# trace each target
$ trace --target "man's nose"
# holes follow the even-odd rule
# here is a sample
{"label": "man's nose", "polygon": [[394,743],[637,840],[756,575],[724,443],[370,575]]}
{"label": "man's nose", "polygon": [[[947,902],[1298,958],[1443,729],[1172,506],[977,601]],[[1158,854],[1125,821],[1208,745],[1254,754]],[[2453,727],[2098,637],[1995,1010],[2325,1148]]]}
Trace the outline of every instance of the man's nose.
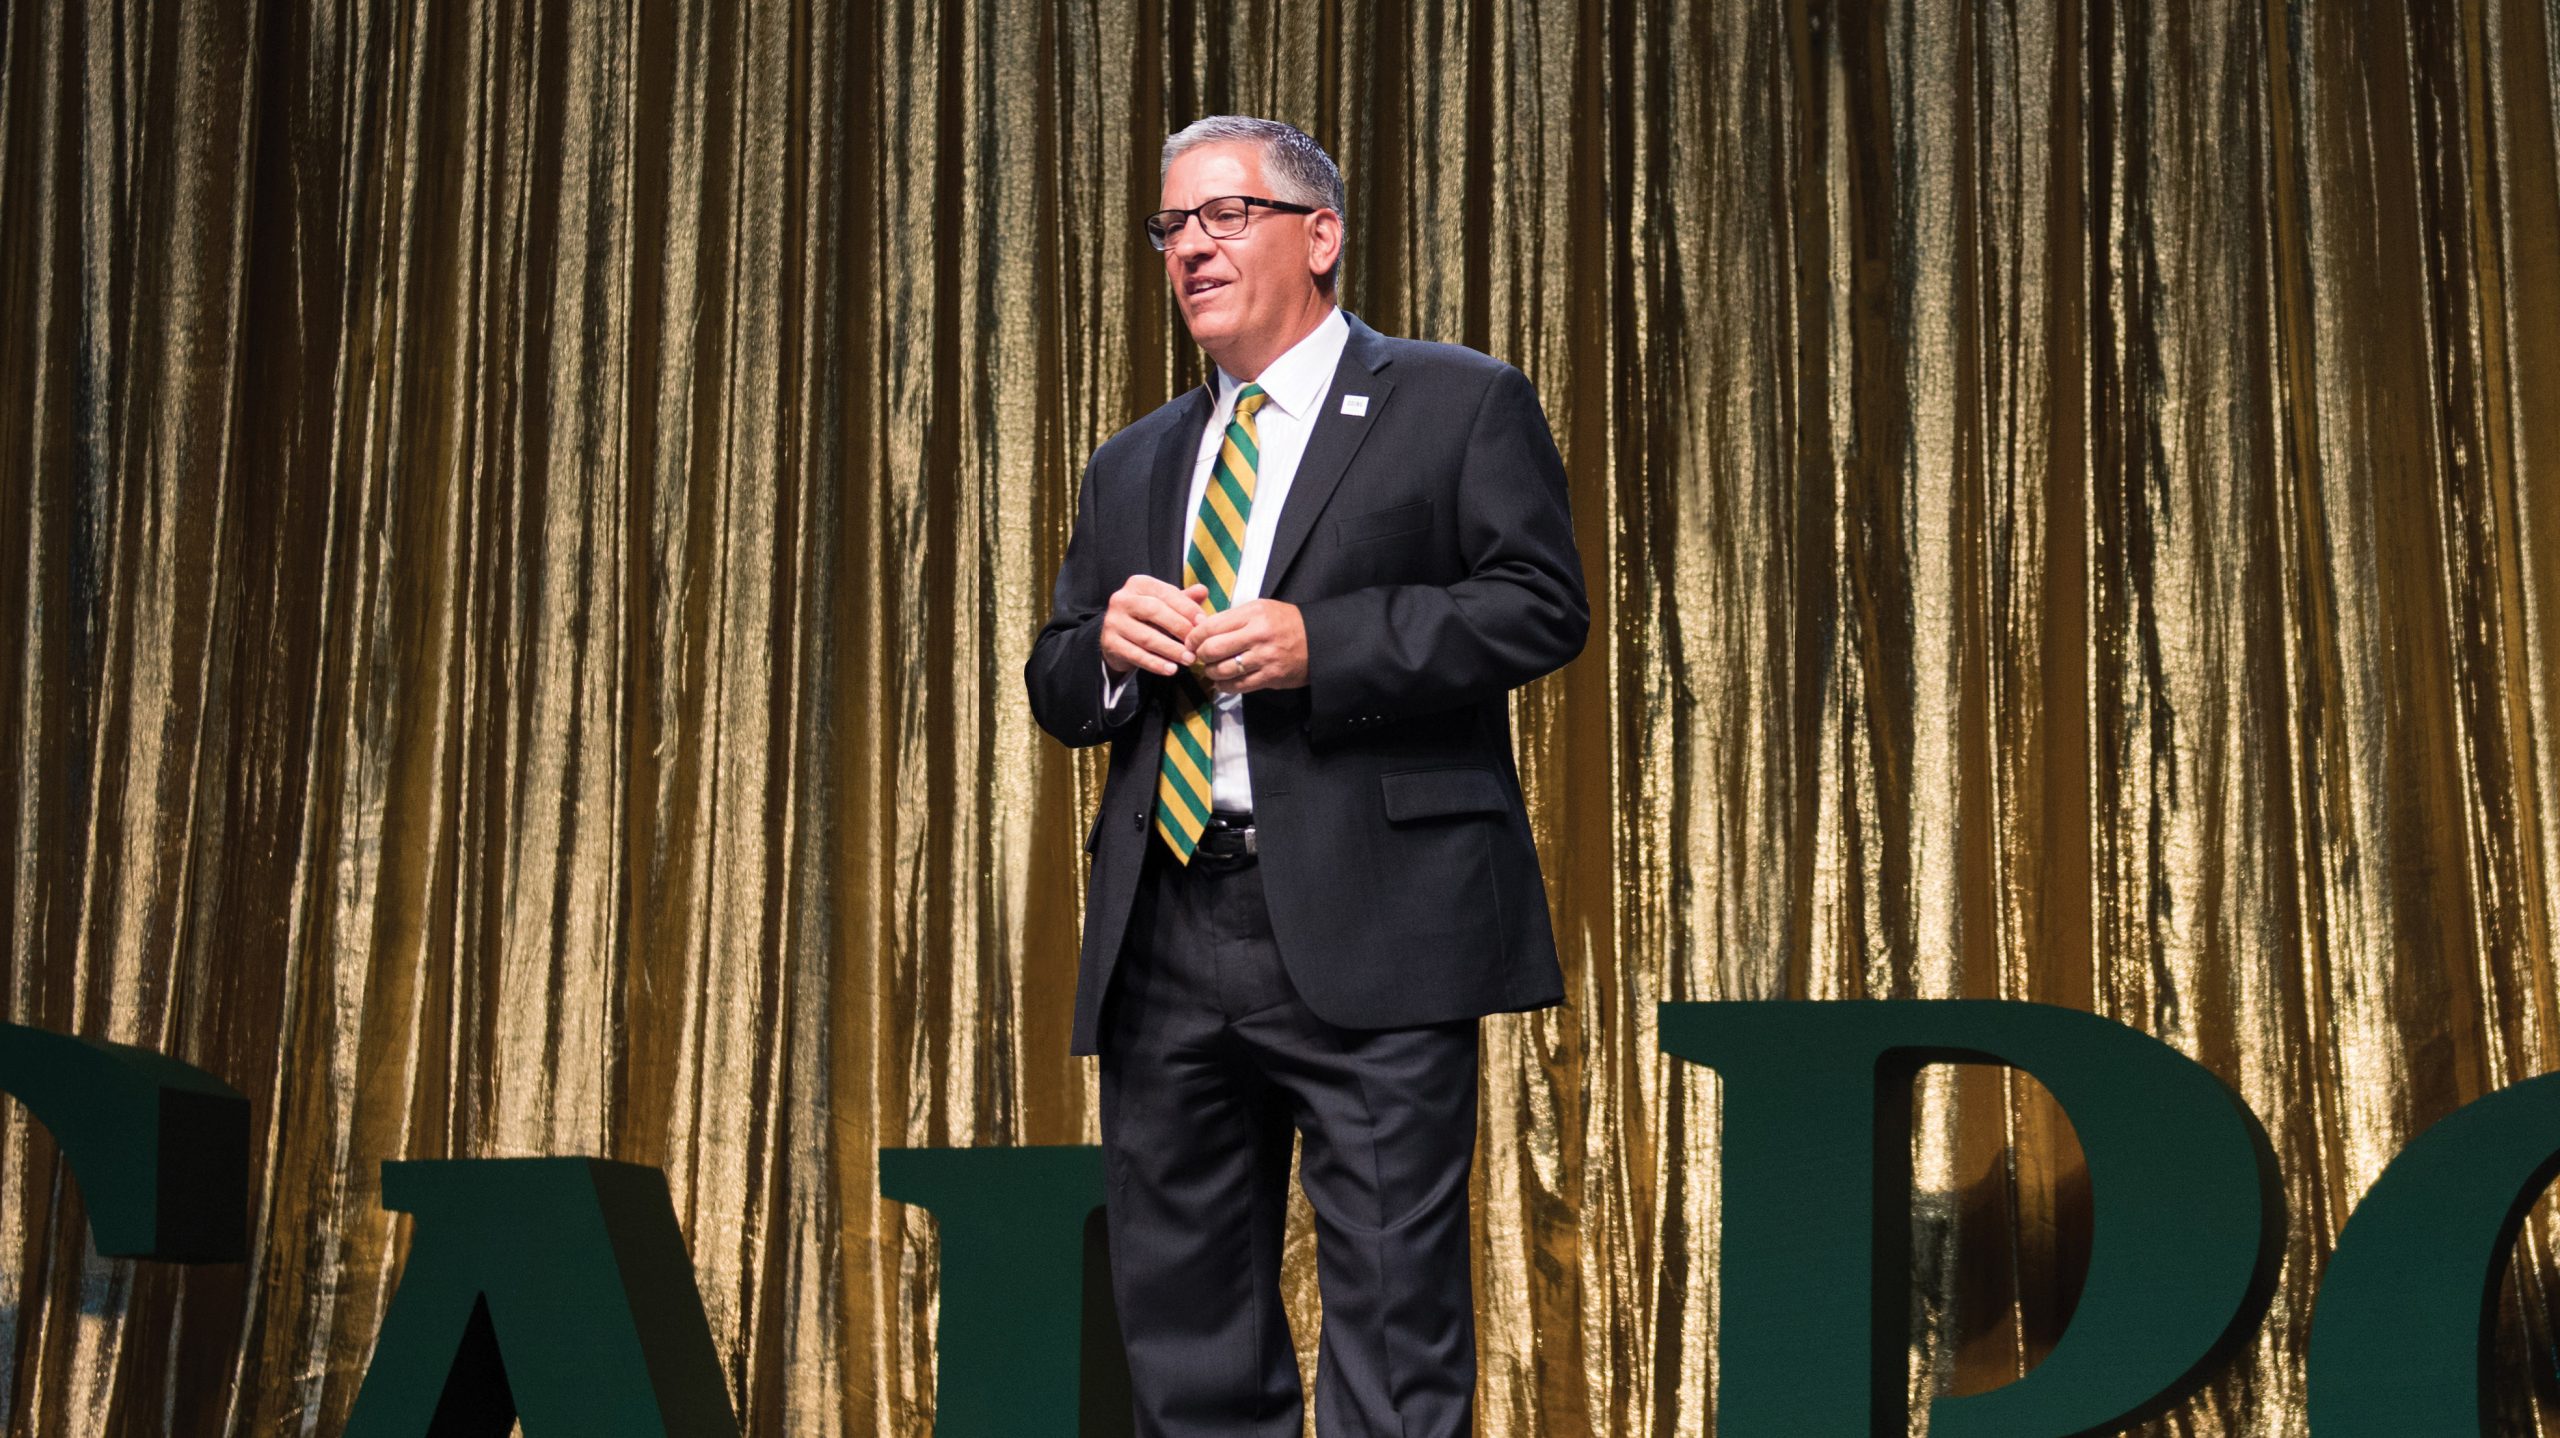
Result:
{"label": "man's nose", "polygon": [[1215,249],[1214,241],[1208,235],[1201,217],[1189,214],[1175,234],[1167,252],[1183,257],[1207,253]]}

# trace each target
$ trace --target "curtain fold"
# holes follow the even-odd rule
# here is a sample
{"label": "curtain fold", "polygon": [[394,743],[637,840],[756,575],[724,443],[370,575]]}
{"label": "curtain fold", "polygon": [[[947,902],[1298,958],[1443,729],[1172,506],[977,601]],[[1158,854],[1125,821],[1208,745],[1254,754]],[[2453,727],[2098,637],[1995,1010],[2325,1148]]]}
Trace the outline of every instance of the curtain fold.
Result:
{"label": "curtain fold", "polygon": [[[1323,140],[1349,181],[1346,303],[1385,332],[1473,344],[1531,376],[1565,456],[1596,620],[1585,657],[1515,697],[1520,759],[1565,952],[1568,1007],[1488,1022],[1477,1195],[1483,1432],[1515,1436],[1710,1432],[1717,1309],[1715,1084],[1657,1052],[1654,1004],[1696,998],[2009,997],[2097,1011],[2170,1041],[2236,1085],[2268,1125],[2290,1205],[2282,1286],[2258,1339],[2229,1373],[2148,1432],[2299,1433],[2304,1337],[2317,1269],[2355,1201],[2407,1139],[2464,1101],[2560,1064],[2560,694],[2560,365],[2560,13],[2546,0],[2315,6],[2230,0],[1347,0],[261,5],[20,2],[0,9],[0,554],[0,824],[0,1018],[161,1048],[241,1087],[256,1107],[253,1262],[186,1270],[97,1259],[50,1139],[0,1103],[0,1389],[10,1435],[335,1433],[354,1395],[403,1252],[377,1173],[391,1158],[591,1152],[664,1167],[747,1432],[807,1438],[930,1431],[934,1228],[876,1193],[878,1147],[1091,1142],[1094,1071],[1066,1053],[1086,830],[1102,771],[1034,729],[1018,680],[1094,445],[1202,376],[1140,233],[1165,132],[1211,111],[1276,115]],[[1995,1387],[2029,1368],[2068,1320],[2092,1201],[2066,1119],[2030,1080],[1938,1068],[1920,1097],[1914,1397]],[[2552,1209],[2529,1224],[2497,1313],[2502,1432],[2560,1432]],[[1296,1213],[1287,1270],[1298,1314],[1313,1313],[1312,1238]]]}

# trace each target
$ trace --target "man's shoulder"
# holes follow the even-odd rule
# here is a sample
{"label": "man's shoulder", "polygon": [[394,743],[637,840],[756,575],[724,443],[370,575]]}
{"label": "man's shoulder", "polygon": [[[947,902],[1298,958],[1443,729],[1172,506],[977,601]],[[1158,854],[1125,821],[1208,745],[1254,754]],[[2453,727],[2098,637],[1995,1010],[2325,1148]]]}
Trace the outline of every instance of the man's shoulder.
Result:
{"label": "man's shoulder", "polygon": [[1369,347],[1368,359],[1398,386],[1398,404],[1410,404],[1428,415],[1449,416],[1456,412],[1470,413],[1500,387],[1534,404],[1534,389],[1514,366],[1499,358],[1460,344],[1388,336],[1371,330],[1361,337]]}
{"label": "man's shoulder", "polygon": [[1095,449],[1093,459],[1097,467],[1129,462],[1134,459],[1142,463],[1153,457],[1157,443],[1171,431],[1198,424],[1196,412],[1202,393],[1198,386],[1183,392],[1159,407],[1118,430]]}
{"label": "man's shoulder", "polygon": [[1394,365],[1409,372],[1418,371],[1486,382],[1514,368],[1505,361],[1460,344],[1383,335],[1374,332],[1376,343]]}

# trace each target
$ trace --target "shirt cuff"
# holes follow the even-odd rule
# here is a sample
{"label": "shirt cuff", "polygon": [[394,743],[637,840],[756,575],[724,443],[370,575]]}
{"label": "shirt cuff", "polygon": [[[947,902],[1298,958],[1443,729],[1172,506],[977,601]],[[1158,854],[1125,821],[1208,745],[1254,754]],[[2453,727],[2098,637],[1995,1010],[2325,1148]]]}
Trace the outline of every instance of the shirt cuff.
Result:
{"label": "shirt cuff", "polygon": [[1103,686],[1101,693],[1103,711],[1106,716],[1117,717],[1115,712],[1121,709],[1124,700],[1128,698],[1133,687],[1134,671],[1127,675],[1113,676],[1105,662],[1102,671]]}

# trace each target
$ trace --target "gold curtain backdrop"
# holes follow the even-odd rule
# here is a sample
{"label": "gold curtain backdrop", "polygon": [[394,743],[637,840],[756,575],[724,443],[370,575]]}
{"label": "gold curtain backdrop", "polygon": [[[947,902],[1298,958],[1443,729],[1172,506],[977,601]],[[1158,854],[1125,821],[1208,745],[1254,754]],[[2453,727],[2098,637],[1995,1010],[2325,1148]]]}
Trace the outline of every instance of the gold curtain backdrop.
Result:
{"label": "gold curtain backdrop", "polygon": [[[1715,1084],[1657,1053],[1654,1004],[1715,997],[2011,996],[2102,1012],[2171,1042],[2235,1084],[2269,1126],[2291,1209],[2280,1292],[2234,1370],[2150,1432],[2298,1434],[2313,1283],[2346,1213],[2404,1141],[2466,1099],[2560,1065],[2560,558],[2560,190],[2560,5],[1991,0],[993,0],[802,5],[12,1],[0,13],[0,794],[6,1019],[157,1047],[227,1078],[255,1103],[253,1262],[188,1270],[96,1259],[50,1140],[0,1104],[0,1384],[9,1435],[331,1435],[343,1423],[401,1259],[377,1166],[392,1157],[597,1153],[665,1167],[746,1432],[807,1438],[930,1431],[935,1230],[877,1195],[877,1147],[1090,1142],[1094,1070],[1065,1053],[1086,819],[1100,772],[1036,733],[1018,682],[1091,447],[1201,374],[1138,232],[1164,131],[1207,111],[1275,114],[1325,141],[1350,178],[1348,304],[1384,331],[1476,345],[1537,382],[1567,462],[1597,622],[1584,658],[1517,697],[1521,759],[1567,958],[1568,1008],[1489,1023],[1478,1204],[1483,1433],[1695,1436],[1713,1428],[1716,1242]],[[2031,1083],[1939,1069],[1921,1099],[1917,1393],[1981,1390],[2025,1370],[2068,1314],[2089,1199],[2067,1126]],[[2560,1432],[2553,1225],[2530,1226],[2498,1317],[2504,1432]],[[1303,1213],[1290,1266],[1301,1313],[1314,1302]]]}

